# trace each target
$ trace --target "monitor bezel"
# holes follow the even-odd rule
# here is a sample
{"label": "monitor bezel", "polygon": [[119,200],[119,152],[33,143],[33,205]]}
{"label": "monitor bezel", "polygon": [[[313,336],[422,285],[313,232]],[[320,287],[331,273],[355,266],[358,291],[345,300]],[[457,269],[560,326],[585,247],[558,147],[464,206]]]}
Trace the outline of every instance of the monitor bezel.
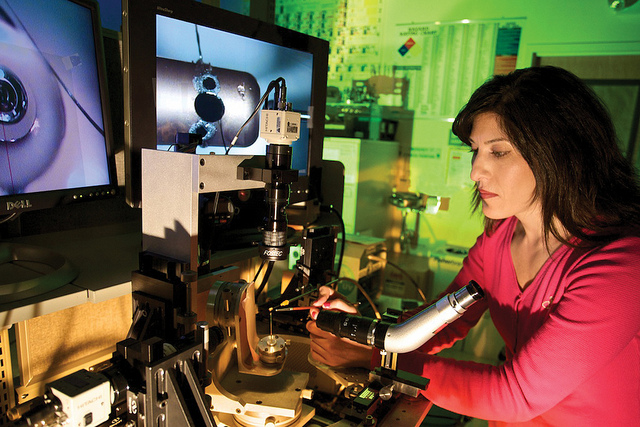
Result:
{"label": "monitor bezel", "polygon": [[96,0],[65,0],[70,3],[74,3],[90,11],[93,31],[93,39],[96,57],[96,64],[104,134],[109,180],[108,184],[34,192],[30,192],[6,195],[0,195],[0,215],[12,215],[38,210],[52,208],[59,205],[114,197],[118,191],[118,187],[112,126],[104,47],[99,5]]}
{"label": "monitor bezel", "polygon": [[156,149],[156,120],[155,97],[156,55],[156,14],[262,41],[311,53],[313,57],[311,116],[309,120],[309,139],[307,165],[308,174],[299,177],[291,186],[290,204],[317,198],[322,156],[329,45],[327,41],[291,30],[263,21],[195,1],[165,0],[123,0],[123,59],[125,143],[125,175],[126,199],[130,206],[141,207],[141,152],[143,148]]}

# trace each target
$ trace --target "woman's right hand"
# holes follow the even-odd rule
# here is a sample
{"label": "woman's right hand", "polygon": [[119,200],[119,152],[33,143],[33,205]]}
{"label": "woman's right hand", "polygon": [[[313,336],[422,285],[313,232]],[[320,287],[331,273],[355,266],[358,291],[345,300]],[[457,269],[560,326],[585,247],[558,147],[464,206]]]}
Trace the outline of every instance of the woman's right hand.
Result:
{"label": "woman's right hand", "polygon": [[321,309],[328,309],[346,312],[352,314],[357,314],[358,312],[355,306],[346,301],[342,295],[329,286],[322,286],[318,289],[319,293],[318,298],[311,305],[315,308],[310,309],[310,316],[314,321]]}
{"label": "woman's right hand", "polygon": [[319,289],[319,297],[313,304],[316,308],[310,309],[310,314],[313,320],[309,321],[306,326],[311,338],[311,357],[318,362],[335,367],[359,367],[370,368],[373,350],[371,347],[343,338],[337,336],[329,332],[320,329],[316,324],[317,315],[321,309],[329,309],[342,311],[353,314],[357,314],[357,309],[331,288],[324,286]]}

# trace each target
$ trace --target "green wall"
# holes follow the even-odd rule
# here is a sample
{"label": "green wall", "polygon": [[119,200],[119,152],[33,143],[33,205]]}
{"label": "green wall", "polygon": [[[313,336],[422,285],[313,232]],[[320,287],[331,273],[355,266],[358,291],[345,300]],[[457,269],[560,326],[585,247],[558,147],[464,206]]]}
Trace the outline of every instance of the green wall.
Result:
{"label": "green wall", "polygon": [[[410,153],[410,190],[451,198],[449,210],[421,216],[420,243],[426,252],[444,242],[460,246],[470,246],[481,231],[481,217],[470,215],[471,182],[467,179],[470,168],[470,155],[460,148],[450,136],[450,120],[462,106],[472,91],[494,72],[496,28],[507,26],[521,27],[519,43],[512,65],[518,68],[530,66],[533,55],[552,56],[640,55],[640,3],[622,11],[615,11],[609,8],[607,0],[452,0],[448,1],[414,0],[277,0],[276,22],[329,40],[331,44],[329,84],[339,88],[343,96],[342,102],[349,96],[353,80],[362,81],[374,76],[392,77],[407,82],[402,99],[394,94],[377,97],[377,103],[411,110],[414,114]],[[414,45],[402,55],[398,48],[412,37]],[[287,16],[286,22],[278,21],[278,15]]]}
{"label": "green wall", "polygon": [[[409,23],[457,22],[466,19],[476,22],[513,19],[522,29],[517,61],[517,68],[530,66],[534,52],[540,56],[607,55],[627,55],[640,54],[640,3],[620,13],[610,9],[606,0],[499,0],[485,1],[471,0],[437,1],[383,0],[382,40],[386,42],[381,59],[382,63],[398,63],[400,58],[396,55],[398,27]],[[411,167],[411,185],[419,191],[438,192],[452,198],[450,211],[424,217],[421,237],[427,246],[444,239],[449,243],[465,246],[473,244],[476,235],[481,229],[479,216],[469,218],[469,189],[448,185],[446,181],[451,159],[446,156],[449,149],[448,140],[450,124],[441,120],[417,116],[414,122]],[[442,153],[440,160],[433,160],[433,151],[440,149]]]}
{"label": "green wall", "polygon": [[618,12],[609,9],[607,0],[484,0],[425,1],[405,0],[383,0],[383,29],[390,32],[397,23],[413,22],[452,21],[467,19],[475,20],[522,17],[526,18],[526,25],[522,40],[518,66],[523,67],[529,65],[532,53],[537,52],[544,55],[588,55],[637,54],[640,50],[640,4],[636,4],[625,10]]}

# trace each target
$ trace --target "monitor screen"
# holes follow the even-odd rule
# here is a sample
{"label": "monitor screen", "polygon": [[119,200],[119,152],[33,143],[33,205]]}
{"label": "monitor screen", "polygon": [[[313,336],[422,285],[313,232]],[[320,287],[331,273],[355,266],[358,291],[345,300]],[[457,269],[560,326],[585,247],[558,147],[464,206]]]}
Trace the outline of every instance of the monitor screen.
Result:
{"label": "monitor screen", "polygon": [[[292,167],[302,175],[306,175],[309,137],[306,127],[309,118],[308,109],[311,104],[314,54],[163,16],[157,16],[156,108],[158,136],[158,149],[166,150],[175,145],[176,133],[194,133],[202,136],[203,141],[196,149],[196,154],[224,154],[235,134],[251,115],[271,80],[282,76],[287,83],[287,100],[292,103],[292,108],[302,114],[302,126],[300,138],[292,144],[294,156]],[[257,155],[265,155],[266,141],[258,136],[258,127],[259,116],[256,115],[244,129],[230,153]]]}
{"label": "monitor screen", "polygon": [[123,55],[125,74],[125,122],[127,198],[131,205],[140,206],[140,152],[142,148],[176,151],[176,135],[196,134],[202,139],[195,149],[196,154],[265,155],[267,142],[259,136],[259,114],[244,127],[233,148],[228,145],[256,107],[271,81],[281,77],[286,80],[287,100],[302,115],[300,138],[292,144],[292,168],[299,171],[299,180],[292,185],[291,202],[308,199],[313,169],[321,165],[326,89],[328,42],[254,19],[197,2],[169,0],[124,0]]}
{"label": "monitor screen", "polygon": [[66,202],[95,199],[115,194],[116,183],[114,161],[111,142],[101,31],[97,3],[87,0],[0,0],[0,214],[9,214],[49,207]]}

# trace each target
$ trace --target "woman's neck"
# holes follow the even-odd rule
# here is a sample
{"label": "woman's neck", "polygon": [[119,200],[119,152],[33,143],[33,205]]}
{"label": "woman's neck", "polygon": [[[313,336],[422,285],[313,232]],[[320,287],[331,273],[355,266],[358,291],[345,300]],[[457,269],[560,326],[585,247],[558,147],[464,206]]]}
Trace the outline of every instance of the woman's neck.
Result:
{"label": "woman's neck", "polygon": [[519,286],[523,290],[532,283],[535,277],[546,261],[562,244],[553,234],[546,235],[543,224],[541,212],[539,214],[523,215],[517,216],[518,220],[512,237],[511,248],[512,259]]}
{"label": "woman's neck", "polygon": [[[546,232],[544,225],[541,206],[535,205],[526,212],[516,215],[518,220],[518,224],[514,233],[514,239],[517,235],[528,247],[546,248],[548,253],[551,254],[562,244],[553,234]],[[554,217],[552,226],[557,230],[568,240],[568,234],[558,219]]]}

